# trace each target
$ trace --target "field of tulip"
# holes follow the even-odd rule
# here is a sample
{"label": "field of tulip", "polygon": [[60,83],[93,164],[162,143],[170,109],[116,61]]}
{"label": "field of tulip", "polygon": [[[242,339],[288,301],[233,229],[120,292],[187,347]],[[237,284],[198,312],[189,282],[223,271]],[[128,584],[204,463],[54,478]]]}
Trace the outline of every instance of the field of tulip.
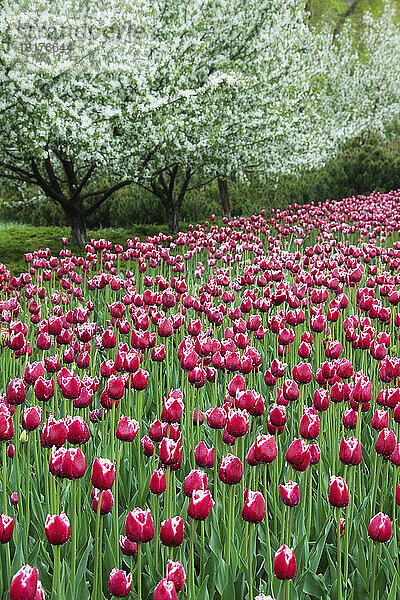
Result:
{"label": "field of tulip", "polygon": [[102,600],[110,597],[155,600],[305,600],[319,598],[335,600],[397,600],[400,563],[399,555],[400,453],[400,360],[399,356],[400,300],[400,190],[277,211],[214,225],[214,216],[173,239],[163,234],[145,240],[129,239],[125,248],[102,239],[89,241],[83,257],[73,255],[65,238],[58,256],[45,249],[25,255],[26,271],[15,277],[0,263],[0,439],[2,443],[0,491],[0,598],[15,600]]}

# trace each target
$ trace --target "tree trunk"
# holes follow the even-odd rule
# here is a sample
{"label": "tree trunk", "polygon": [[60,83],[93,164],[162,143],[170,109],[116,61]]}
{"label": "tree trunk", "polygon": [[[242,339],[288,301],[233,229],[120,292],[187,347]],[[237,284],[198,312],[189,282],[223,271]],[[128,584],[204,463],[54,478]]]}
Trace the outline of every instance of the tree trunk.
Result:
{"label": "tree trunk", "polygon": [[220,197],[222,212],[223,216],[231,219],[232,217],[229,198],[229,193],[227,179],[218,177],[218,185]]}
{"label": "tree trunk", "polygon": [[180,212],[180,207],[173,204],[167,206],[165,206],[167,215],[168,230],[170,235],[175,235],[179,232]]}
{"label": "tree trunk", "polygon": [[71,243],[73,247],[79,248],[83,248],[85,245],[87,240],[86,233],[86,214],[78,212],[68,213],[68,219],[71,229]]}

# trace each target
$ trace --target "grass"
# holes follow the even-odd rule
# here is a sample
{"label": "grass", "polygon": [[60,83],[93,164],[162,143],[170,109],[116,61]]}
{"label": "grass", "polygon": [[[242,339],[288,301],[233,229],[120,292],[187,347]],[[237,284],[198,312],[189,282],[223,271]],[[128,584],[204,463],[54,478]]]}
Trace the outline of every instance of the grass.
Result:
{"label": "grass", "polygon": [[[66,227],[48,227],[42,226],[38,227],[26,224],[0,222],[0,262],[5,264],[13,275],[27,270],[23,258],[23,254],[42,248],[50,248],[53,254],[57,254],[62,246],[61,237],[70,237],[70,229]],[[114,229],[88,230],[87,234],[88,240],[92,238],[98,239],[103,238],[110,240],[114,243],[125,244],[127,239],[137,236],[144,240],[147,236],[154,236],[161,231],[167,234],[167,228],[154,225],[139,225],[126,229]],[[187,229],[184,225],[182,229]]]}

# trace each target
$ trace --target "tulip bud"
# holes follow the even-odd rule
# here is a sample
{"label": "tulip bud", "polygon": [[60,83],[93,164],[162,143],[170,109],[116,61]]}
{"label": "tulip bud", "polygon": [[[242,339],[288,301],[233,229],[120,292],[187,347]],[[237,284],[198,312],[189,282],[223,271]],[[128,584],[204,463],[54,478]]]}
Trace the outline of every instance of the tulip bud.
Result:
{"label": "tulip bud", "polygon": [[0,514],[0,543],[3,544],[8,543],[11,539],[13,534],[15,522],[15,518],[16,517],[12,518],[4,514]]}
{"label": "tulip bud", "polygon": [[129,595],[131,589],[132,581],[132,575],[130,572],[127,576],[126,572],[115,567],[111,572],[109,578],[108,587],[110,594],[119,598],[123,598]]}
{"label": "tulip bud", "polygon": [[189,503],[188,510],[188,516],[195,520],[205,520],[210,513],[214,504],[211,494],[209,490],[197,490],[193,492],[192,497]]}
{"label": "tulip bud", "polygon": [[383,542],[390,540],[392,533],[392,528],[391,521],[389,516],[380,512],[371,519],[368,528],[368,534],[370,538],[374,541]]}
{"label": "tulip bud", "polygon": [[12,579],[10,589],[10,600],[34,600],[38,589],[38,569],[25,564],[14,576]]}
{"label": "tulip bud", "polygon": [[163,545],[171,547],[177,547],[182,544],[184,535],[183,520],[180,516],[176,516],[168,519],[162,522],[160,530],[160,539]]}
{"label": "tulip bud", "polygon": [[329,496],[328,498],[331,505],[339,508],[347,506],[349,503],[349,494],[348,489],[346,483],[342,477],[338,477],[332,476],[329,491]]}
{"label": "tulip bud", "polygon": [[116,433],[117,440],[132,442],[135,438],[139,430],[139,424],[135,419],[131,419],[127,416],[122,416],[119,421]]}
{"label": "tulip bud", "polygon": [[396,438],[395,433],[391,430],[385,428],[380,431],[375,444],[375,449],[378,454],[388,457],[392,454],[395,448],[396,444]]}
{"label": "tulip bud", "polygon": [[281,580],[292,579],[296,574],[296,560],[295,555],[293,550],[284,544],[278,549],[275,555],[274,564],[274,572],[276,577]]}
{"label": "tulip bud", "polygon": [[183,565],[180,561],[175,562],[168,560],[166,571],[166,579],[173,582],[175,584],[175,588],[178,593],[183,589],[185,582],[186,576]]}
{"label": "tulip bud", "polygon": [[119,546],[122,553],[126,556],[133,556],[136,554],[137,550],[137,545],[135,542],[131,542],[128,538],[120,534],[119,539]]}
{"label": "tulip bud", "polygon": [[166,478],[165,473],[163,469],[159,469],[154,471],[150,479],[150,483],[149,487],[152,494],[160,495],[164,493],[166,489]]}
{"label": "tulip bud", "polygon": [[279,485],[279,489],[281,494],[282,501],[286,506],[293,507],[298,505],[300,500],[300,492],[298,483],[289,480],[286,485]]}
{"label": "tulip bud", "polygon": [[339,453],[339,458],[342,463],[348,465],[359,465],[362,461],[362,453],[360,441],[356,438],[352,436],[347,441],[342,437]]}
{"label": "tulip bud", "polygon": [[154,537],[154,525],[150,510],[143,510],[140,508],[136,508],[127,514],[125,525],[125,533],[129,540],[135,542],[150,542]]}
{"label": "tulip bud", "polygon": [[153,600],[179,600],[176,592],[175,585],[173,581],[169,581],[165,578],[163,578],[156,587],[154,593]]}
{"label": "tulip bud", "polygon": [[208,483],[208,478],[206,473],[202,471],[193,469],[185,479],[183,488],[184,494],[188,497],[192,496],[193,491],[198,490],[206,490]]}
{"label": "tulip bud", "polygon": [[60,515],[47,515],[45,526],[45,530],[46,536],[50,544],[55,545],[61,545],[67,542],[70,536],[70,523],[68,517],[63,511]]}
{"label": "tulip bud", "polygon": [[101,490],[94,488],[92,490],[92,507],[93,511],[97,514],[99,498],[101,493],[100,515],[107,514],[111,512],[114,501],[112,492],[108,489],[104,490]]}
{"label": "tulip bud", "polygon": [[242,518],[246,521],[252,523],[260,523],[264,519],[266,507],[264,498],[260,491],[252,491],[246,488],[244,494],[245,498],[245,502],[242,511]]}
{"label": "tulip bud", "polygon": [[105,458],[95,458],[93,464],[92,472],[91,481],[94,487],[101,490],[111,489],[114,483],[115,477],[115,463],[111,463],[111,461]]}
{"label": "tulip bud", "polygon": [[243,466],[241,460],[237,457],[229,453],[224,457],[222,458],[219,470],[219,477],[223,483],[231,485],[238,483],[242,479],[243,475]]}

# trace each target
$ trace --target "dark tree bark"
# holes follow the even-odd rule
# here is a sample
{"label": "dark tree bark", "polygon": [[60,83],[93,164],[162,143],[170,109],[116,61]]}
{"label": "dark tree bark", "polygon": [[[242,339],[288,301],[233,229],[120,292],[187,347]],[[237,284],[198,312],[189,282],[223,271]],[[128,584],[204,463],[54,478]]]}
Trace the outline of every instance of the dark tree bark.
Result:
{"label": "dark tree bark", "polygon": [[156,197],[160,199],[165,209],[166,213],[169,235],[176,235],[179,230],[180,214],[182,205],[192,174],[190,167],[186,168],[184,173],[180,177],[179,166],[176,165],[159,173],[158,173],[151,183],[151,189],[149,189]]}
{"label": "dark tree bark", "polygon": [[229,192],[227,179],[225,178],[218,177],[218,185],[220,197],[222,211],[222,215],[230,220],[232,217],[230,205]]}
{"label": "dark tree bark", "polygon": [[353,0],[350,5],[346,11],[341,17],[338,22],[333,32],[333,38],[336,38],[347,19],[352,16],[355,12],[361,0]]}
{"label": "dark tree bark", "polygon": [[76,214],[69,217],[69,222],[71,229],[71,242],[74,247],[81,248],[85,246],[87,240],[86,233],[86,216],[83,214]]}
{"label": "dark tree bark", "polygon": [[13,181],[28,183],[40,187],[47,197],[59,204],[62,208],[71,227],[71,240],[74,247],[83,248],[86,243],[86,218],[97,210],[114,192],[131,183],[130,180],[119,181],[118,183],[96,191],[84,192],[88,184],[93,178],[96,168],[94,164],[90,166],[82,173],[78,174],[72,161],[62,155],[59,151],[52,149],[54,161],[58,161],[57,170],[49,156],[45,160],[38,162],[33,157],[29,167],[23,168],[11,163],[0,163],[1,175]]}

